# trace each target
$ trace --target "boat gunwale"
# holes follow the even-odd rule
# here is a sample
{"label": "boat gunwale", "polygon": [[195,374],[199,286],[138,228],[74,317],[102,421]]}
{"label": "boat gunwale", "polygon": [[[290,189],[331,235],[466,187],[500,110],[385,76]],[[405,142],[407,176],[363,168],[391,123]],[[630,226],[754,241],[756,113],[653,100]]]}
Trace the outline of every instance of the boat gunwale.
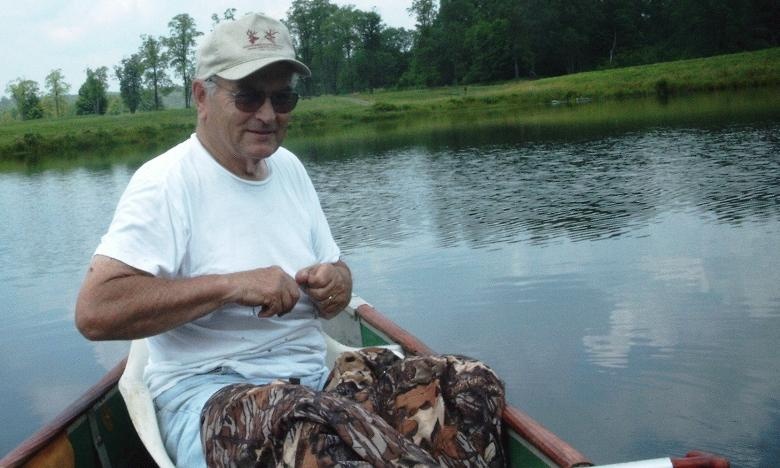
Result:
{"label": "boat gunwale", "polygon": [[[42,428],[24,441],[0,460],[0,468],[21,466],[65,431],[75,421],[84,414],[102,397],[115,387],[124,370],[127,358],[124,358],[75,401]],[[517,408],[507,405],[502,416],[504,424],[528,442],[551,461],[559,466],[570,468],[593,465],[591,461],[574,448]],[[344,311],[383,333],[392,341],[400,345],[408,353],[423,355],[435,354],[433,350],[416,337],[393,322],[371,305],[361,300]]]}
{"label": "boat gunwale", "polygon": [[[589,466],[593,466],[592,462],[576,449],[520,410],[507,404],[502,415],[502,420],[507,427],[513,430],[558,466],[570,468]],[[393,322],[368,303],[362,303],[354,308],[356,315],[373,327],[383,332],[394,342],[400,344],[405,351],[417,354],[426,355],[434,354],[433,350],[426,345],[416,337]]]}
{"label": "boat gunwale", "polygon": [[68,429],[70,425],[94,406],[97,401],[115,387],[124,370],[127,358],[123,358],[97,382],[44,426],[26,439],[0,460],[0,468],[21,466]]}

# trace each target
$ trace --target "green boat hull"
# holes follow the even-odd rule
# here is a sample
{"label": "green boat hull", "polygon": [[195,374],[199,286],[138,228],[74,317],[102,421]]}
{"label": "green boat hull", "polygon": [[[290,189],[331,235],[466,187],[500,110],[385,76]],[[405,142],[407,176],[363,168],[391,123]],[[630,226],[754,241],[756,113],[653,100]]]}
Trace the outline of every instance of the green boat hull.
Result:
{"label": "green boat hull", "polygon": [[[0,460],[0,467],[32,466],[37,467],[68,467],[91,468],[156,466],[140,440],[130,419],[127,408],[117,386],[125,365],[123,360],[85,394],[70,406],[53,421]],[[506,453],[511,467],[590,466],[590,462],[577,451],[519,411],[509,407],[504,415]],[[325,323],[326,333],[347,346],[369,346],[398,344],[408,353],[432,353],[427,346],[383,316],[369,305],[359,301],[335,319]]]}

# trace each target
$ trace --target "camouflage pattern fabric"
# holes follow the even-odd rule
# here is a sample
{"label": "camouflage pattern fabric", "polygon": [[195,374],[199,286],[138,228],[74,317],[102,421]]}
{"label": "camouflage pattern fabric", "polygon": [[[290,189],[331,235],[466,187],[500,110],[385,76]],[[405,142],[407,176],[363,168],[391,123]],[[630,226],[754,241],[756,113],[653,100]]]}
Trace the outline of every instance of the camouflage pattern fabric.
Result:
{"label": "camouflage pattern fabric", "polygon": [[241,384],[225,387],[212,396],[204,407],[201,418],[201,433],[207,464],[211,466],[344,467],[405,467],[428,466],[463,467],[504,466],[504,456],[501,444],[501,415],[504,405],[504,386],[493,371],[479,361],[457,356],[412,356],[402,359],[383,348],[366,348],[340,355],[322,393],[305,387],[280,382],[264,386]]}

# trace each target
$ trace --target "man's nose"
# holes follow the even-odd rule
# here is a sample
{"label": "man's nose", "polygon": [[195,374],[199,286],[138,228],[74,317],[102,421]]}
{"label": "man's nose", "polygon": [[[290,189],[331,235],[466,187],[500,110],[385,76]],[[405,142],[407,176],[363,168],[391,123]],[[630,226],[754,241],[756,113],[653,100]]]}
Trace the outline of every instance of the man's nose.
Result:
{"label": "man's nose", "polygon": [[274,119],[276,114],[271,102],[270,96],[266,96],[265,100],[255,113],[255,117],[261,120],[265,121],[269,121]]}

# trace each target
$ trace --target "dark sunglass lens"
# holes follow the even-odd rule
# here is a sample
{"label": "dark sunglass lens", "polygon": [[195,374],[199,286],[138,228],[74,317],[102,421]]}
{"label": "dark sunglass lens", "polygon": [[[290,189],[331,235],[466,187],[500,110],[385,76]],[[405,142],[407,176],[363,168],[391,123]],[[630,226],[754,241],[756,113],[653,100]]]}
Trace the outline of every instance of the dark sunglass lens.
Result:
{"label": "dark sunglass lens", "polygon": [[234,95],[235,103],[236,108],[244,112],[256,112],[263,104],[266,98],[265,94],[261,92],[250,92],[242,91],[244,92],[239,92]]}
{"label": "dark sunglass lens", "polygon": [[[239,111],[253,113],[258,111],[264,104],[267,96],[265,92],[249,91],[241,91],[233,94],[235,106]],[[275,112],[282,113],[287,113],[292,111],[296,106],[298,99],[298,93],[283,91],[271,94],[270,97],[272,106]]]}
{"label": "dark sunglass lens", "polygon": [[272,105],[275,111],[281,113],[287,113],[292,111],[295,107],[297,103],[298,99],[298,94],[293,92],[279,92],[271,95],[271,99]]}

